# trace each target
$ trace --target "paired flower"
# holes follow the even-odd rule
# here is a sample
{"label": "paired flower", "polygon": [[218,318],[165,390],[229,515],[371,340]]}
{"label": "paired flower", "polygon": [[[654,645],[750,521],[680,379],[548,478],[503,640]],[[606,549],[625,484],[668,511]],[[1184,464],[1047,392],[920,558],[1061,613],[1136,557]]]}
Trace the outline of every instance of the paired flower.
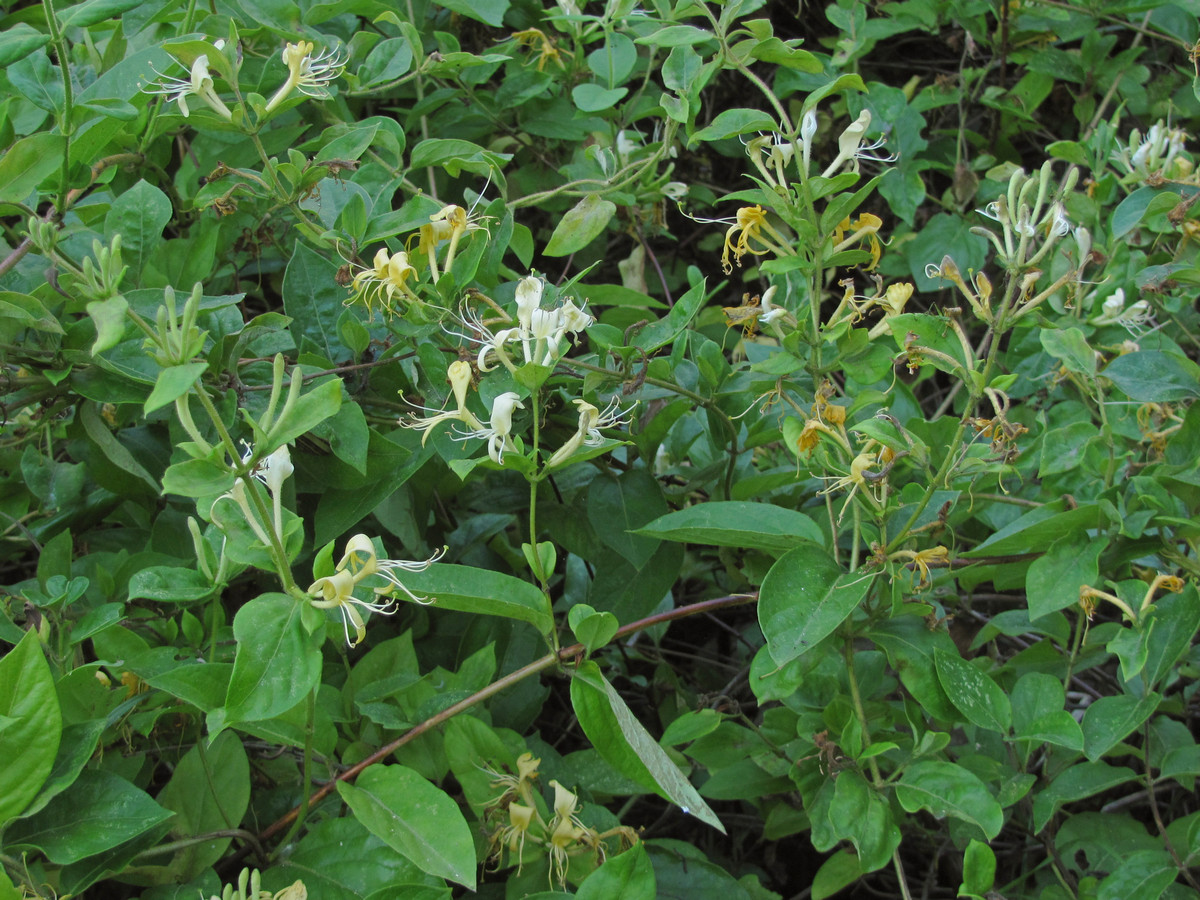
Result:
{"label": "paired flower", "polygon": [[[444,548],[426,560],[417,561],[378,559],[371,539],[366,534],[357,534],[347,544],[346,550],[333,575],[317,579],[307,591],[315,599],[309,602],[317,609],[337,609],[341,614],[347,642],[353,648],[365,637],[365,625],[360,609],[387,615],[394,613],[398,607],[395,598],[381,599],[395,590],[403,591],[411,600],[420,603],[432,602],[428,598],[416,595],[404,584],[397,572],[419,572],[425,570],[445,554]],[[387,585],[373,588],[374,597],[370,600],[360,599],[353,594],[364,580],[373,577],[380,579]],[[355,637],[350,636],[351,625],[354,629]]]}
{"label": "paired flower", "polygon": [[1119,288],[1103,302],[1100,314],[1090,320],[1093,325],[1106,325],[1115,324],[1126,328],[1131,334],[1140,335],[1148,329],[1156,327],[1153,310],[1145,300],[1138,300],[1127,306],[1124,288]]}
{"label": "paired flower", "polygon": [[288,43],[282,52],[282,60],[289,70],[288,78],[267,104],[266,113],[273,111],[295,90],[307,96],[324,99],[328,97],[325,88],[344,71],[346,62],[338,51],[326,50],[313,56],[314,44],[303,40],[295,44]]}
{"label": "paired flower", "polygon": [[[256,464],[249,474],[267,488],[272,500],[274,533],[279,541],[283,541],[282,485],[294,472],[288,447],[285,443]],[[230,491],[220,496],[214,501],[210,515],[214,524],[222,528],[222,523],[216,513],[216,507],[223,500],[233,500],[240,508],[247,522],[261,543],[270,547],[271,539],[251,505],[246,493],[246,483],[242,477],[237,477]],[[247,444],[241,460],[243,466],[249,462],[254,450]]]}
{"label": "paired flower", "polygon": [[397,297],[416,301],[416,296],[408,282],[416,277],[417,271],[410,263],[407,253],[402,250],[392,255],[385,247],[378,250],[370,268],[362,268],[355,274],[351,283],[352,296],[346,303],[361,299],[373,318],[373,306],[377,302],[388,315],[394,314],[393,300]]}
{"label": "paired flower", "polygon": [[[183,79],[160,75],[160,81],[142,89],[146,94],[166,96],[169,101],[177,102],[184,118],[189,117],[188,96],[196,96],[222,118],[228,121],[232,121],[232,113],[215,92],[213,79],[209,71],[207,54],[198,55],[192,65],[189,78]],[[214,45],[218,51],[224,47],[224,41],[218,40]]]}

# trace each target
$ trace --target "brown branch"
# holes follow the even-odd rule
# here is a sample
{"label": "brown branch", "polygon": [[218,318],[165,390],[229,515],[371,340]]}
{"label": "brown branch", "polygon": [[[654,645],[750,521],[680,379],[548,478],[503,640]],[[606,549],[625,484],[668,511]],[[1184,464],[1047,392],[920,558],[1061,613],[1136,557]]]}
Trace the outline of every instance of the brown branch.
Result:
{"label": "brown branch", "polygon": [[[429,718],[317,789],[309,801],[310,809],[332,792],[339,781],[351,781],[367,767],[381,761],[401,747],[475,705],[532,675],[583,654],[586,648],[581,644],[575,644],[551,653],[501,678],[472,695]],[[659,624],[724,608],[757,602],[758,593],[730,595],[692,604],[647,617],[619,628],[612,640],[619,640]],[[260,842],[264,842],[292,823],[300,813],[300,807],[296,807],[262,831],[259,836]]]}

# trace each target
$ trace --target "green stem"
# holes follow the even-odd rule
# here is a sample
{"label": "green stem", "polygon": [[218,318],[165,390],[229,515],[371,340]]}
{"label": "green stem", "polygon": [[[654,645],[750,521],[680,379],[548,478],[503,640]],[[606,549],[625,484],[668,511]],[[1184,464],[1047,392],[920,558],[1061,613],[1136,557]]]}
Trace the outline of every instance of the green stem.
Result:
{"label": "green stem", "polygon": [[317,687],[308,693],[306,705],[305,742],[302,769],[302,801],[296,812],[296,816],[287,834],[280,843],[280,848],[288,846],[301,828],[311,807],[312,788],[311,769],[315,728],[315,716]]}
{"label": "green stem", "polygon": [[62,72],[64,91],[64,103],[59,123],[64,139],[62,170],[59,197],[56,207],[60,215],[64,214],[68,205],[70,157],[70,145],[73,128],[73,87],[70,70],[68,49],[57,20],[52,0],[42,0],[43,8],[52,43]]}

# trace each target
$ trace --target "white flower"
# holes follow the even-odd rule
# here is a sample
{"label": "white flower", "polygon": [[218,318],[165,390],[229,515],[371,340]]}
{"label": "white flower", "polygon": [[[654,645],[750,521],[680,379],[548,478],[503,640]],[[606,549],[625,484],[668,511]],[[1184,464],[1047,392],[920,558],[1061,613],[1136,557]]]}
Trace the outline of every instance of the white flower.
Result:
{"label": "white flower", "polygon": [[460,431],[457,440],[487,439],[489,456],[498,464],[502,465],[504,452],[517,449],[511,438],[512,426],[512,417],[515,409],[523,409],[524,405],[520,400],[519,395],[512,391],[503,393],[496,397],[493,403],[488,427],[476,429],[472,431]]}
{"label": "white flower", "polygon": [[872,119],[870,111],[864,108],[855,121],[845,129],[839,137],[839,154],[822,174],[825,178],[833,177],[845,162],[867,160],[886,163],[895,161],[897,157],[893,155],[879,156],[873,153],[886,143],[886,137],[881,137],[868,144],[862,143]]}
{"label": "white flower", "polygon": [[[394,613],[398,607],[394,598],[380,598],[395,589],[402,590],[411,599],[419,603],[431,602],[428,598],[417,596],[401,582],[395,571],[419,572],[426,569],[444,555],[444,549],[426,560],[417,561],[377,559],[372,540],[366,534],[358,534],[351,538],[334,574],[316,580],[307,591],[315,599],[310,601],[313,607],[321,609],[337,609],[342,617],[347,643],[353,648],[365,637],[365,624],[359,609],[387,615]],[[364,601],[353,594],[363,580],[378,575],[388,583],[387,587],[374,588],[374,599]],[[350,636],[351,625],[354,629],[355,637]]]}
{"label": "white flower", "polygon": [[578,427],[575,434],[549,458],[545,466],[550,470],[566,462],[583,446],[601,446],[605,439],[600,429],[626,425],[628,421],[626,417],[631,410],[620,410],[618,397],[613,397],[602,411],[590,403],[582,399],[572,401],[579,409]]}
{"label": "white flower", "polygon": [[447,374],[456,400],[456,409],[449,411],[432,409],[425,407],[417,407],[431,415],[425,418],[410,417],[402,418],[399,424],[404,427],[422,430],[422,445],[424,445],[429,435],[435,426],[445,421],[461,421],[474,430],[484,427],[466,405],[467,392],[472,379],[471,365],[463,360],[456,360],[449,365]]}
{"label": "white flower", "polygon": [[307,96],[324,99],[328,96],[325,88],[344,71],[346,61],[338,51],[326,50],[313,57],[314,46],[311,42],[301,41],[295,44],[288,43],[282,52],[282,60],[289,70],[288,78],[267,104],[266,111],[271,112],[295,90]]}
{"label": "white flower", "polygon": [[[213,86],[213,79],[209,72],[207,54],[202,54],[197,57],[192,65],[189,79],[174,78],[160,75],[161,81],[142,89],[147,94],[166,96],[168,100],[177,102],[184,117],[188,117],[190,113],[187,101],[188,96],[193,95],[198,97],[215,112],[229,122],[232,118],[232,114],[216,93]],[[224,41],[217,41],[216,46],[219,51],[223,47]]]}
{"label": "white flower", "polygon": [[787,315],[787,310],[782,307],[773,306],[772,300],[777,290],[777,285],[771,285],[763,294],[761,300],[761,309],[763,310],[757,318],[760,323],[772,324],[781,318]]}

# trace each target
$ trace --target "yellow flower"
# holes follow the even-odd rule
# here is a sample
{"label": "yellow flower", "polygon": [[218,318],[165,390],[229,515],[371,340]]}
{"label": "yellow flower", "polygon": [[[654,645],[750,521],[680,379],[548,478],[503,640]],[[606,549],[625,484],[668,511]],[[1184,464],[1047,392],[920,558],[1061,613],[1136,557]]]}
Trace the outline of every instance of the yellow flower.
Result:
{"label": "yellow flower", "polygon": [[373,316],[373,306],[377,302],[389,316],[394,314],[393,299],[398,296],[415,301],[416,296],[407,282],[417,275],[416,269],[409,263],[408,255],[403,250],[391,255],[386,248],[380,248],[375,255],[372,267],[360,269],[355,275],[351,284],[353,295],[347,303],[360,300],[366,305],[369,313]]}
{"label": "yellow flower", "polygon": [[444,207],[436,213],[430,216],[430,222],[420,227],[418,237],[417,255],[428,261],[432,277],[435,282],[440,277],[436,251],[442,241],[449,241],[445,261],[440,271],[449,271],[453,263],[459,241],[464,234],[486,229],[461,206],[452,204]]}
{"label": "yellow flower", "polygon": [[[863,213],[852,223],[848,216],[835,228],[833,254],[848,249],[863,239],[867,240],[871,258],[869,265],[865,267],[865,271],[871,271],[877,266],[881,256],[881,242],[877,234],[883,223],[881,218],[869,213]],[[850,231],[849,237],[845,236],[845,231]]]}
{"label": "yellow flower", "polygon": [[[741,266],[741,259],[745,254],[762,255],[772,252],[778,255],[795,255],[787,246],[788,240],[768,221],[767,214],[760,205],[739,208],[732,225],[726,231],[722,259],[722,266],[726,274],[732,273],[733,266],[730,261],[731,252],[737,265]],[[760,245],[761,250],[751,246],[751,240]]]}

